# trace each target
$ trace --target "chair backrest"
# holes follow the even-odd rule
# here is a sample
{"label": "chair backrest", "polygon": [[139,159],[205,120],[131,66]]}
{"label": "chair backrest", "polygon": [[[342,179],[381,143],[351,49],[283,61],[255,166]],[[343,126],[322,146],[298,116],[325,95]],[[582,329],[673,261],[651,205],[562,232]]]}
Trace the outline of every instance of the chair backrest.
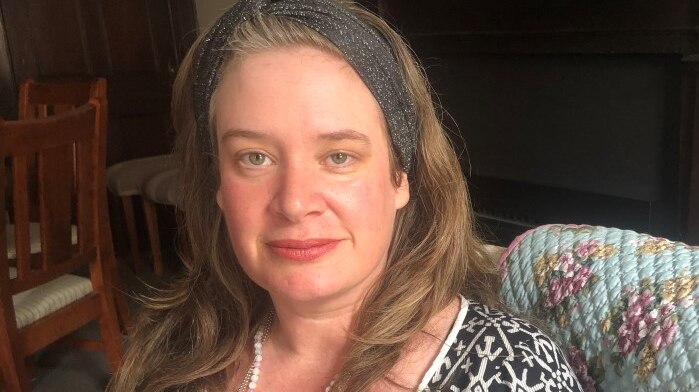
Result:
{"label": "chair backrest", "polygon": [[[93,97],[100,102],[99,110],[104,121],[104,126],[107,127],[107,81],[103,78],[87,78],[85,79],[57,79],[38,82],[32,79],[24,80],[20,86],[18,108],[18,120],[26,120],[44,118],[74,109],[86,103]],[[29,214],[32,219],[37,220],[37,200],[31,200],[29,208]],[[31,192],[37,189],[36,176],[30,176],[28,188]],[[27,166],[30,172],[36,172],[36,163],[31,157]],[[103,134],[106,135],[106,129]]]}
{"label": "chair backrest", "polygon": [[23,81],[20,86],[18,120],[25,120],[37,118],[43,118],[73,109],[84,104],[91,98],[98,98],[106,100],[107,84],[104,78],[81,80],[61,80],[38,82],[32,79]]}
{"label": "chair backrest", "polygon": [[[12,209],[15,234],[16,266],[17,278],[10,279],[7,252],[7,226],[4,219],[0,220],[0,287],[14,294],[42,284],[95,260],[101,240],[99,232],[106,208],[102,199],[105,195],[104,186],[106,128],[105,119],[101,114],[101,101],[92,98],[88,103],[70,111],[41,119],[0,122],[0,162],[9,161],[11,166],[10,179],[4,170],[0,172],[0,216],[4,216],[8,190],[12,192]],[[41,242],[41,252],[33,255],[30,250],[29,219],[30,190],[27,185],[32,172],[28,168],[28,162],[35,158],[37,163],[40,238]],[[74,223],[77,227],[79,245],[71,246],[71,227]]]}

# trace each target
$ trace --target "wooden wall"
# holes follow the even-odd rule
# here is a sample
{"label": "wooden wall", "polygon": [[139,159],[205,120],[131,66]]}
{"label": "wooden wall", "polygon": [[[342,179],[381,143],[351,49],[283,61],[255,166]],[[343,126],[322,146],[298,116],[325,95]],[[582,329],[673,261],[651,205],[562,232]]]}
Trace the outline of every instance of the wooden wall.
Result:
{"label": "wooden wall", "polygon": [[[669,198],[663,202],[675,211],[670,214],[670,225],[674,225],[673,233],[680,233],[675,238],[699,245],[699,0],[680,0],[669,2],[659,2],[651,0],[626,0],[610,2],[551,1],[485,0],[449,0],[434,2],[415,0],[363,0],[364,5],[376,10],[404,35],[423,62],[429,67],[440,67],[440,58],[470,58],[478,56],[533,56],[561,58],[565,56],[606,56],[611,59],[615,56],[656,56],[673,61],[680,74],[676,97],[677,113],[667,124],[673,124],[667,131],[674,144],[669,150],[673,156],[665,157],[667,164],[664,173],[672,173],[672,178],[667,178]],[[456,83],[444,74],[442,84]]]}
{"label": "wooden wall", "polygon": [[15,118],[17,109],[17,87],[22,80],[29,78],[39,79],[102,76],[108,79],[110,118],[108,162],[112,163],[136,157],[168,152],[174,135],[170,132],[169,109],[171,82],[181,59],[196,36],[196,12],[192,0],[21,0],[0,0],[0,115],[6,118]]}

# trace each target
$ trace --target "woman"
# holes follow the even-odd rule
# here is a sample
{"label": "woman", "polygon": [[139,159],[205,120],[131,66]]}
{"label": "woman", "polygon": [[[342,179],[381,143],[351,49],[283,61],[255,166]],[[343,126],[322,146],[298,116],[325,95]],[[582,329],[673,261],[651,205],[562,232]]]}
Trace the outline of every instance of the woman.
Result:
{"label": "woman", "polygon": [[330,391],[481,390],[581,390],[559,349],[532,325],[494,309],[503,308],[497,298],[498,272],[473,232],[467,194],[458,162],[435,113],[425,78],[403,41],[381,19],[350,3],[328,0],[243,1],[236,4],[197,42],[180,69],[174,90],[173,110],[185,182],[183,198],[186,273],[170,292],[151,300],[137,327],[122,369],[111,384],[115,391]]}

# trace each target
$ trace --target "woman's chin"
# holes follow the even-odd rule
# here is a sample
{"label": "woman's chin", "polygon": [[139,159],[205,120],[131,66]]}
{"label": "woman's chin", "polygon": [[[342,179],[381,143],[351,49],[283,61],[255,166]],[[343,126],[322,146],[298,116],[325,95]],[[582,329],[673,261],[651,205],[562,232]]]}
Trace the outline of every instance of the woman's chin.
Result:
{"label": "woman's chin", "polygon": [[286,281],[280,285],[271,285],[267,289],[276,306],[297,306],[321,308],[342,306],[356,303],[361,299],[362,294],[358,288],[342,287],[326,279],[322,282],[296,282]]}
{"label": "woman's chin", "polygon": [[273,299],[285,302],[306,303],[310,303],[321,302],[339,296],[340,291],[336,288],[325,285],[303,285],[299,286],[291,285],[285,285],[280,287],[269,287],[268,290]]}

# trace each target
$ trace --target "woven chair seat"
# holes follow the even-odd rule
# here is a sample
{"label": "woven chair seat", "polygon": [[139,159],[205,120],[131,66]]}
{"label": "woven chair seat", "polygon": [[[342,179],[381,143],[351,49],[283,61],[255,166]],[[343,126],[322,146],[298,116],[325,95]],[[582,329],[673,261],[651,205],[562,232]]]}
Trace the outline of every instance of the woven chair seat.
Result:
{"label": "woven chair seat", "polygon": [[[89,294],[92,290],[92,285],[89,279],[73,275],[65,275],[35,288],[16,294],[13,298],[17,327],[21,328],[32,323],[49,314]],[[40,230],[40,224],[33,222],[29,224],[30,240],[30,253],[35,254],[41,252]],[[14,225],[7,225],[7,255],[10,260],[16,258],[15,237]],[[71,244],[77,244],[77,226],[71,225]],[[16,268],[10,266],[9,273],[10,279],[16,278]]]}
{"label": "woven chair seat", "polygon": [[[68,274],[41,285],[13,296],[13,302],[15,310],[16,323],[18,328],[31,324],[52,313],[88,295],[92,292],[92,285],[90,279],[74,275]],[[14,267],[10,267],[9,272],[10,279],[16,278],[17,271]]]}

